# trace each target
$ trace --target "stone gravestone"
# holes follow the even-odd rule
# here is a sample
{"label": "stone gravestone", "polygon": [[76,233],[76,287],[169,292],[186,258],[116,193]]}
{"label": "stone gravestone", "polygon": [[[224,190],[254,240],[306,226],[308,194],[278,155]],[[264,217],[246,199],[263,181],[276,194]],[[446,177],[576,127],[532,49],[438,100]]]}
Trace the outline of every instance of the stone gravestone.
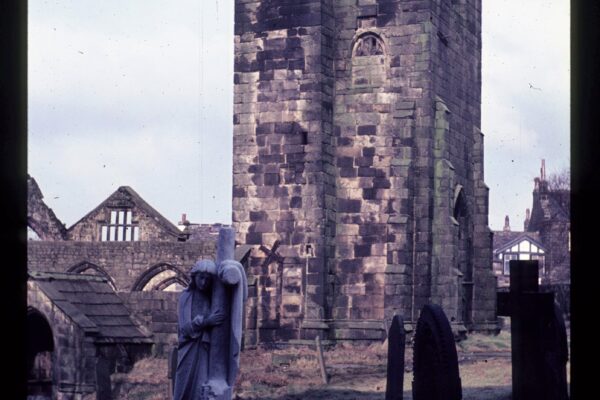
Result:
{"label": "stone gravestone", "polygon": [[175,380],[177,365],[177,347],[173,347],[169,353],[168,366],[169,391],[168,395],[168,399],[172,399],[173,397],[175,386]]}
{"label": "stone gravestone", "polygon": [[568,355],[566,331],[562,315],[554,301],[554,293],[539,293],[538,276],[538,261],[511,260],[510,265],[510,289],[508,293],[498,293],[498,315],[511,316],[512,380],[513,400],[533,400],[537,399],[554,400],[568,400],[568,390],[566,380],[566,364]]}
{"label": "stone gravestone", "polygon": [[403,388],[405,357],[405,335],[403,318],[399,315],[394,315],[388,334],[388,351],[387,372],[386,393],[385,400],[403,400]]}
{"label": "stone gravestone", "polygon": [[241,344],[243,307],[247,296],[247,282],[245,272],[241,264],[234,260],[234,241],[235,233],[232,228],[220,228],[216,262],[209,260],[201,260],[192,267],[190,285],[180,296],[178,310],[179,339],[173,398],[177,400],[231,400],[233,388],[238,373]]}
{"label": "stone gravestone", "polygon": [[110,368],[110,364],[109,360],[102,356],[97,358],[96,365],[96,400],[112,400],[112,391],[110,375],[111,375]]}
{"label": "stone gravestone", "polygon": [[458,360],[454,337],[448,319],[440,306],[429,304],[423,307],[418,320],[414,340],[413,368],[414,374],[412,387],[414,400],[460,400],[462,396],[461,380],[459,375]]}

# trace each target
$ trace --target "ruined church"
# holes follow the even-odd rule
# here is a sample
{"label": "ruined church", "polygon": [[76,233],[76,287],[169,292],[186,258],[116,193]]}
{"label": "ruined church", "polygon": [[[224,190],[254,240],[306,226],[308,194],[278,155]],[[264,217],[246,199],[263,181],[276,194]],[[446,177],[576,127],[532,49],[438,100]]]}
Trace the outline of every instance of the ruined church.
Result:
{"label": "ruined church", "polygon": [[381,338],[382,322],[398,312],[404,316],[407,330],[412,328],[424,303],[440,303],[456,330],[495,330],[495,279],[492,272],[492,234],[488,227],[488,189],[484,182],[481,122],[481,0],[394,1],[390,0],[235,0],[233,220],[239,244],[255,246],[248,273],[256,278],[256,296],[247,318],[247,333],[255,341],[322,338],[359,340]]}

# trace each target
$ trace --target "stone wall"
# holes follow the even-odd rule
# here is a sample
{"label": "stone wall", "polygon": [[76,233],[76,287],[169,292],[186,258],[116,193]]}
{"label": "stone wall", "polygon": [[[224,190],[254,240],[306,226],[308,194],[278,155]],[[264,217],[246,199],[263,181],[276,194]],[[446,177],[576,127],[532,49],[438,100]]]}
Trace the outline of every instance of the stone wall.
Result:
{"label": "stone wall", "polygon": [[69,271],[90,274],[99,274],[109,278],[114,288],[138,321],[152,332],[155,345],[153,352],[159,355],[167,355],[170,347],[177,343],[177,300],[179,292],[161,292],[161,283],[173,281],[184,287],[190,269],[197,260],[205,258],[213,259],[216,251],[216,242],[64,242],[30,241],[28,245],[28,269],[34,271],[65,272]]}
{"label": "stone wall", "polygon": [[332,23],[331,1],[237,1],[235,6],[235,59],[233,201],[233,222],[240,244],[262,244],[271,249],[276,240],[282,243],[278,253],[284,258],[284,262],[265,264],[266,254],[255,254],[249,273],[259,276],[257,296],[261,299],[257,317],[264,330],[261,336],[268,339],[276,329],[280,338],[297,338],[301,318],[321,318],[328,312],[325,302],[325,290],[329,268],[327,261],[332,256],[335,214],[332,133]]}
{"label": "stone wall", "polygon": [[[189,271],[196,261],[203,258],[214,258],[216,243],[212,242],[203,243],[199,242],[83,242],[65,241],[61,242],[32,241],[28,243],[28,269],[32,271],[67,272],[74,267],[85,264],[89,265],[89,269],[76,272],[97,273],[99,269],[111,280],[118,292],[135,290],[136,283],[154,276],[162,276],[166,279],[175,274],[167,275],[167,271],[176,271],[187,275]],[[160,284],[160,282],[147,281],[152,284]]]}
{"label": "stone wall", "polygon": [[96,350],[92,337],[85,336],[83,331],[76,325],[32,282],[28,282],[27,295],[27,304],[34,308],[47,318],[52,330],[55,350],[52,355],[52,373],[54,388],[57,400],[82,400],[85,393],[91,393],[95,391],[96,379],[95,375],[96,367]]}
{"label": "stone wall", "polygon": [[47,206],[43,200],[43,195],[35,179],[29,176],[27,180],[28,187],[27,210],[27,224],[38,236],[42,240],[52,241],[65,240],[67,234],[67,230],[65,226],[56,216],[52,209]]}
{"label": "stone wall", "polygon": [[[436,113],[436,130],[434,148],[435,173],[441,193],[437,191],[433,196],[442,196],[445,202],[450,198],[450,206],[437,206],[435,212],[443,214],[442,223],[434,227],[434,235],[439,235],[438,247],[434,249],[434,262],[439,259],[441,273],[434,273],[432,295],[436,302],[443,305],[446,313],[471,325],[484,325],[495,322],[495,282],[492,272],[492,234],[488,226],[488,189],[484,182],[483,159],[483,135],[480,130],[481,118],[481,1],[460,1],[440,0],[432,2],[432,16],[430,28],[431,52],[432,90],[446,109],[444,117],[444,132],[439,131],[439,117]],[[456,285],[455,295],[448,295],[447,287]],[[460,204],[461,191],[464,203],[462,211]],[[453,244],[453,250],[443,248],[448,244]],[[458,224],[448,223],[452,216]],[[442,278],[436,280],[435,275]]]}
{"label": "stone wall", "polygon": [[[485,309],[486,313],[477,315],[476,320],[493,322],[495,305],[491,272],[491,233],[487,227],[487,189],[483,181],[483,146],[480,126],[480,9],[474,4],[455,4],[448,1],[432,2],[432,9],[425,13],[422,8],[405,6],[399,12],[399,2],[360,1],[356,4],[345,2],[336,7],[336,29],[340,32],[336,44],[336,110],[334,119],[337,132],[338,204],[337,256],[342,287],[336,300],[339,306],[337,318],[361,319],[390,317],[397,312],[413,316],[427,301],[437,302],[455,320],[471,324],[475,313]],[[360,50],[365,40],[375,42],[370,55]],[[473,283],[477,274],[479,294],[474,305]],[[343,290],[354,292],[349,297]]]}
{"label": "stone wall", "polygon": [[[495,286],[491,262],[491,233],[487,226],[488,191],[483,181],[483,138],[480,131],[481,65],[481,1],[436,0],[429,3],[373,0],[236,1],[233,202],[233,222],[240,243],[266,246],[265,251],[254,254],[251,273],[257,275],[258,330],[274,330],[278,338],[310,338],[325,331],[334,339],[379,338],[383,319],[400,312],[415,322],[422,305],[431,301],[441,304],[450,318],[475,328],[495,323]],[[268,252],[277,240],[281,245],[276,259]]]}
{"label": "stone wall", "polygon": [[[147,203],[130,187],[122,186],[98,206],[68,229],[66,239],[74,241],[102,241],[101,232],[102,227],[116,222],[111,220],[111,212],[131,212],[131,221],[126,223],[132,229],[137,229],[139,233],[139,241],[153,242],[158,241],[173,241],[184,240],[182,232]],[[119,225],[123,226],[125,221],[119,221]]]}
{"label": "stone wall", "polygon": [[546,274],[544,283],[555,284],[570,284],[570,222],[565,220],[549,220],[540,228],[539,232],[541,240],[548,249],[546,256]]}
{"label": "stone wall", "polygon": [[133,317],[152,332],[155,345],[153,351],[155,355],[166,357],[172,348],[177,345],[178,340],[177,329],[178,319],[177,312],[177,308],[179,292],[149,291],[139,291],[135,292],[119,292],[119,295],[127,305],[131,311]]}
{"label": "stone wall", "polygon": [[549,188],[549,184],[545,177],[545,165],[542,161],[542,176],[535,179],[531,217],[527,227],[527,231],[538,231],[541,243],[547,248],[546,261],[546,274],[544,284],[570,284],[570,190],[553,190]]}

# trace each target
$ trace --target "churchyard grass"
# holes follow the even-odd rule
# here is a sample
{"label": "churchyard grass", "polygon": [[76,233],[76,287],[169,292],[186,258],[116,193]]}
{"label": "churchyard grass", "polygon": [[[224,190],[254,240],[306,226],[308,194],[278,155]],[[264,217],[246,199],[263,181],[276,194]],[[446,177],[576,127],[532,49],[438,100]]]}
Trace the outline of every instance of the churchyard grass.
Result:
{"label": "churchyard grass", "polygon": [[[244,350],[241,359],[241,369],[235,391],[234,399],[241,400],[383,400],[385,396],[387,353],[387,343],[375,343],[357,347],[343,344],[324,348],[325,361],[330,384],[322,383],[315,346],[292,346],[278,349],[263,347]],[[498,335],[471,334],[466,340],[457,343],[459,365],[464,400],[510,400],[511,390],[510,332],[503,331]],[[118,400],[164,400],[168,388],[166,359],[150,358],[139,361],[129,374],[113,374],[112,379],[115,387],[114,398]],[[411,400],[412,362],[412,349],[409,341],[406,351],[404,382],[404,400]]]}

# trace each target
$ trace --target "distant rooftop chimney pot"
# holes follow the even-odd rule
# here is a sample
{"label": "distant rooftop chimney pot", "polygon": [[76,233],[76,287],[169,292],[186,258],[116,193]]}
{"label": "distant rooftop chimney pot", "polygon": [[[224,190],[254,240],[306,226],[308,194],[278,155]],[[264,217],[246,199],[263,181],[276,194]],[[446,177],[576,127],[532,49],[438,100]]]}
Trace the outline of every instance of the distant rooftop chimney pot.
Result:
{"label": "distant rooftop chimney pot", "polygon": [[545,159],[542,159],[541,163],[541,167],[540,176],[541,181],[545,181],[546,179],[545,161]]}
{"label": "distant rooftop chimney pot", "polygon": [[528,227],[530,220],[530,210],[528,207],[526,210],[526,214],[524,224],[524,230],[527,231],[528,231]]}
{"label": "distant rooftop chimney pot", "polygon": [[187,220],[187,216],[186,213],[182,213],[181,220],[179,223],[179,225],[188,225],[191,223]]}
{"label": "distant rooftop chimney pot", "polygon": [[503,229],[504,232],[510,232],[510,226],[509,217],[507,214],[505,217],[505,223]]}

